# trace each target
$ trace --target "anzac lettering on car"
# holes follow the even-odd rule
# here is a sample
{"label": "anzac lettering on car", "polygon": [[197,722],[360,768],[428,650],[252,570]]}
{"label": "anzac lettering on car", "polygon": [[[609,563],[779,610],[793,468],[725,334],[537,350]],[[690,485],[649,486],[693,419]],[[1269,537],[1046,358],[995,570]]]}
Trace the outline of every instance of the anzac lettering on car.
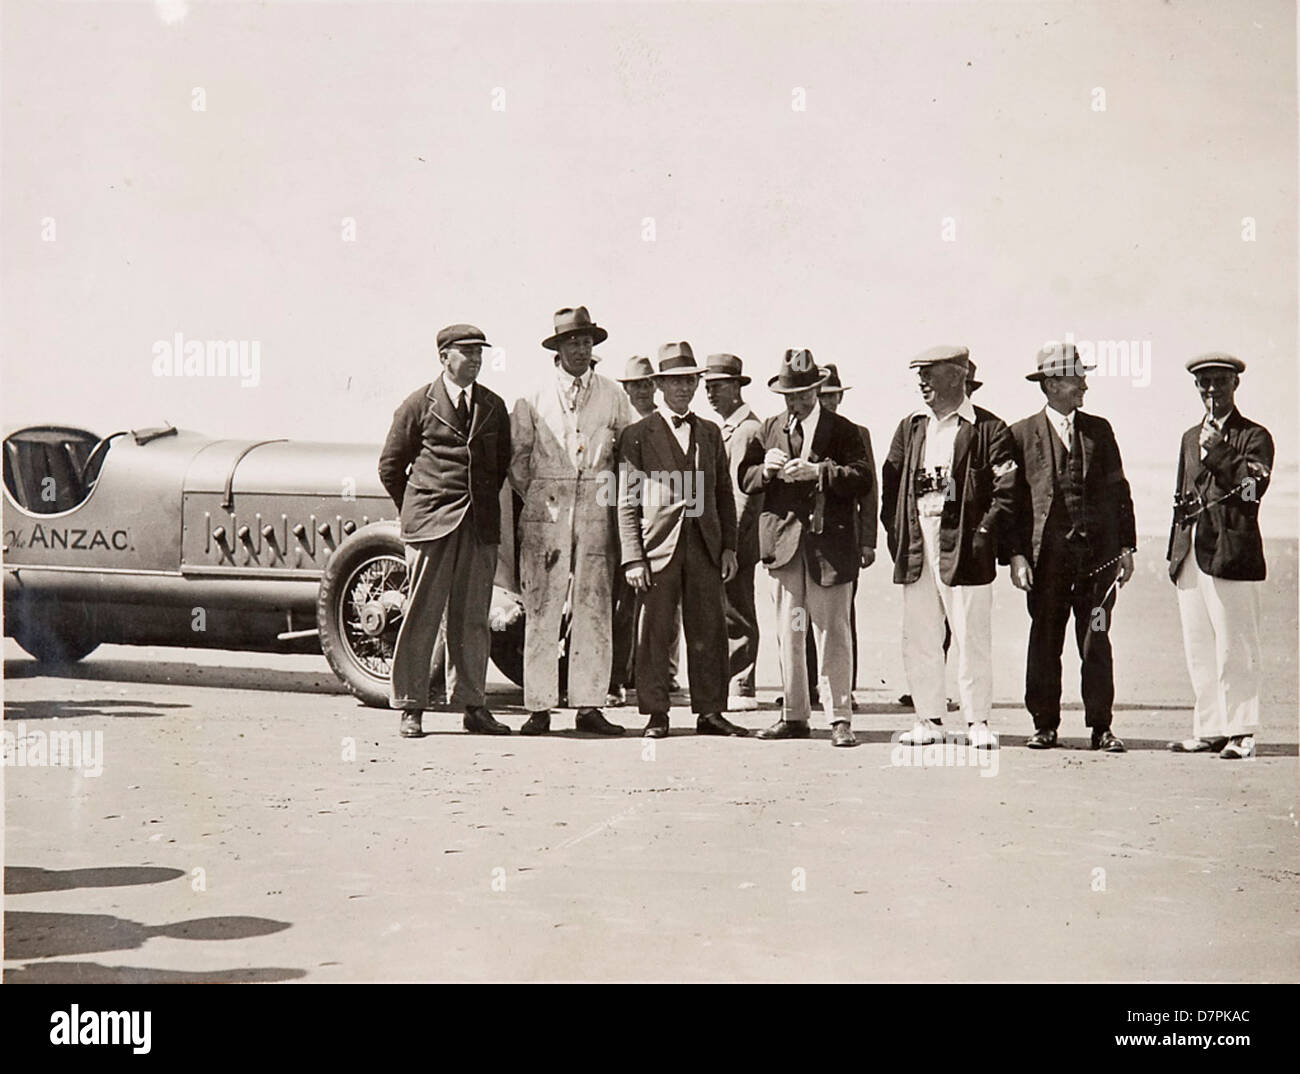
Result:
{"label": "anzac lettering on car", "polygon": [[10,530],[5,533],[5,543],[17,549],[28,548],[87,550],[101,549],[117,551],[128,551],[131,547],[129,531],[125,529],[118,529],[107,532],[97,529],[46,527],[38,524],[33,527],[30,537],[25,539],[23,530]]}

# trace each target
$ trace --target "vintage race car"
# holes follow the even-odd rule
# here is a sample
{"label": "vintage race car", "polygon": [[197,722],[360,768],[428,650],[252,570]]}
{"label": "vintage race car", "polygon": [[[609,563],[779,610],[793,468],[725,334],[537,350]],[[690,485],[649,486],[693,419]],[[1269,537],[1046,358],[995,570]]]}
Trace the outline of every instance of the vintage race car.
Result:
{"label": "vintage race car", "polygon": [[[253,651],[322,652],[348,689],[367,705],[386,706],[394,643],[403,617],[407,579],[395,508],[377,478],[378,445],[294,441],[220,439],[168,426],[98,435],[80,428],[44,425],[19,428],[4,438],[4,631],[41,662],[80,660],[101,643],[190,646]],[[523,610],[515,588],[513,529],[505,524],[492,611],[492,661],[511,681],[522,682]]]}

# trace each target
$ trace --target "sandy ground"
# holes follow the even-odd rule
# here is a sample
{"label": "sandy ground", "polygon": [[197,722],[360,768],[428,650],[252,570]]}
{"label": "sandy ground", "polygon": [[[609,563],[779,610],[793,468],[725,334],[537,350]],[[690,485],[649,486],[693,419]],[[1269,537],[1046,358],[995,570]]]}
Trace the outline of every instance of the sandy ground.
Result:
{"label": "sandy ground", "polygon": [[[772,743],[694,737],[687,708],[674,708],[675,735],[660,743],[575,737],[568,711],[549,740],[466,736],[453,715],[427,715],[425,739],[399,740],[396,715],[362,708],[339,689],[322,658],[102,647],[68,677],[46,676],[6,639],[5,731],[102,731],[103,774],[58,767],[5,768],[5,981],[756,980],[1294,980],[1300,977],[1297,829],[1296,542],[1270,544],[1262,755],[1244,764],[1167,754],[1165,741],[1190,733],[1189,694],[1173,589],[1161,572],[1162,541],[1143,544],[1140,574],[1121,597],[1114,628],[1119,696],[1115,725],[1132,752],[1118,757],[1088,752],[1078,704],[1077,659],[1067,658],[1066,750],[1033,753],[1022,747],[1030,723],[1020,703],[1026,621],[1022,598],[1001,578],[995,603],[997,768],[896,766],[890,736],[911,721],[891,700],[903,688],[897,642],[900,600],[883,563],[866,574],[857,604],[864,655],[857,750],[832,750],[825,739]],[[518,728],[520,692],[498,681],[493,710]],[[768,701],[779,689],[775,653],[765,641],[759,691]],[[775,718],[766,710],[739,721],[757,729]],[[639,729],[634,710],[608,713]]]}

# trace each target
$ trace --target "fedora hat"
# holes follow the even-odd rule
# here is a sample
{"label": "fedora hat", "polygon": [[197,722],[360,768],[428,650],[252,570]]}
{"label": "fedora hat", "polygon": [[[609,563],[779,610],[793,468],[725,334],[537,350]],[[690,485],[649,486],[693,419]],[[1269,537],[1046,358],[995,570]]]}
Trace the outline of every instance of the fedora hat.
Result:
{"label": "fedora hat", "polygon": [[1221,352],[1212,352],[1190,359],[1186,364],[1187,370],[1194,375],[1202,369],[1227,369],[1239,374],[1245,371],[1246,363],[1234,356]]}
{"label": "fedora hat", "polygon": [[554,334],[542,341],[542,347],[555,351],[559,351],[559,341],[569,335],[584,332],[591,335],[593,346],[602,342],[608,338],[607,331],[593,322],[586,307],[580,306],[575,308],[564,308],[556,311],[554,315]]}
{"label": "fedora hat", "polygon": [[624,376],[616,379],[621,383],[628,383],[652,379],[655,373],[650,357],[636,355],[629,358],[626,363]]}
{"label": "fedora hat", "polygon": [[707,356],[704,376],[706,381],[735,380],[739,382],[741,386],[751,383],[751,378],[743,373],[743,364],[741,359],[734,355],[726,353],[718,353]]}
{"label": "fedora hat", "polygon": [[482,347],[490,347],[482,330],[473,325],[461,323],[446,326],[439,331],[436,338],[437,349],[441,352],[456,344],[476,345]]}
{"label": "fedora hat", "polygon": [[968,395],[983,386],[983,382],[976,378],[976,365],[974,361],[968,359],[967,364],[967,377],[966,382]]}
{"label": "fedora hat", "polygon": [[852,386],[846,386],[842,384],[836,363],[825,363],[821,368],[827,373],[827,377],[818,394],[839,393],[850,390]]}
{"label": "fedora hat", "polygon": [[940,345],[928,349],[913,357],[909,362],[909,368],[918,369],[941,363],[965,363],[969,361],[969,349],[963,346],[947,345]]}
{"label": "fedora hat", "polygon": [[691,346],[687,341],[662,344],[658,350],[659,364],[657,376],[675,376],[698,375],[704,372],[696,363]]}
{"label": "fedora hat", "polygon": [[1050,342],[1041,349],[1036,356],[1037,368],[1035,372],[1026,375],[1026,379],[1032,382],[1042,381],[1050,377],[1073,376],[1081,376],[1095,368],[1095,365],[1085,365],[1078,355],[1075,345],[1071,343]]}
{"label": "fedora hat", "polygon": [[818,368],[810,350],[802,349],[786,349],[778,375],[768,380],[768,388],[783,395],[818,387],[824,383],[828,375],[826,371]]}

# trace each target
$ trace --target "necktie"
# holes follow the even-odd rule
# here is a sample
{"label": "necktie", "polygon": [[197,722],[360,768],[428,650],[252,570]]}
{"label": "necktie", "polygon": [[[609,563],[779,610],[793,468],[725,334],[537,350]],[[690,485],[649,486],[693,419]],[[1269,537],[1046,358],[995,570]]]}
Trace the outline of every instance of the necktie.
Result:
{"label": "necktie", "polygon": [[455,408],[457,416],[462,428],[468,429],[470,419],[467,398],[467,391],[462,390],[458,401]]}
{"label": "necktie", "polygon": [[689,424],[692,416],[691,414],[683,415],[672,414],[672,421],[674,428],[679,428],[684,424]]}
{"label": "necktie", "polygon": [[1063,439],[1067,452],[1073,454],[1076,448],[1075,439],[1075,434],[1073,418],[1073,413],[1065,416],[1065,435]]}
{"label": "necktie", "polygon": [[796,419],[789,434],[791,447],[791,454],[795,457],[801,457],[804,440],[804,433],[801,419]]}
{"label": "necktie", "polygon": [[582,388],[582,382],[580,378],[574,376],[568,390],[567,395],[567,403],[568,407],[571,412],[576,410],[578,398]]}

